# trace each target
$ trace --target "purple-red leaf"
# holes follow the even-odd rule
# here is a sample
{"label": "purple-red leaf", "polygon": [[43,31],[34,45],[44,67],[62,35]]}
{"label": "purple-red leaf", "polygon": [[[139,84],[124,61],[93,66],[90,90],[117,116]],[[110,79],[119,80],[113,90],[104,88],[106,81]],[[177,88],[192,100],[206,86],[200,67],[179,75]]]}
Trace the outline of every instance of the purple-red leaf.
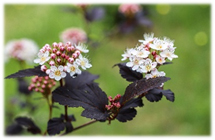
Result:
{"label": "purple-red leaf", "polygon": [[117,65],[119,67],[120,71],[119,71],[122,77],[126,79],[126,80],[130,82],[135,82],[133,81],[139,80],[143,78],[143,75],[141,73],[134,71],[129,67],[126,66],[126,63],[121,63],[113,65],[116,66]]}
{"label": "purple-red leaf", "polygon": [[156,100],[156,102],[160,101],[163,95],[162,94],[161,89],[154,88],[154,89],[149,90],[147,94],[145,96],[147,99],[148,100],[151,102],[155,102]]}
{"label": "purple-red leaf", "polygon": [[124,100],[121,102],[125,102],[135,97],[135,96],[139,96],[144,94],[148,91],[152,89],[160,86],[160,85],[168,80],[170,80],[170,78],[164,77],[159,77],[155,78],[145,79],[145,78],[134,82],[129,85],[126,89],[125,93],[122,100]]}
{"label": "purple-red leaf", "polygon": [[27,128],[27,131],[31,132],[33,134],[40,134],[41,132],[40,128],[38,128],[30,118],[24,117],[19,117],[14,120],[18,123],[16,124],[18,124]]}
{"label": "purple-red leaf", "polygon": [[129,120],[131,120],[135,117],[137,112],[136,109],[133,108],[140,106],[138,107],[142,107],[144,105],[142,101],[142,98],[138,97],[140,98],[134,98],[125,103],[120,109],[118,114],[116,118],[118,120],[121,122],[125,122]]}
{"label": "purple-red leaf", "polygon": [[6,77],[5,78],[5,79],[14,78],[19,78],[23,77],[36,76],[36,75],[40,77],[47,76],[47,74],[45,72],[41,71],[40,66],[41,68],[40,64],[39,66],[37,66],[33,68],[28,69],[20,70],[17,72]]}
{"label": "purple-red leaf", "polygon": [[65,87],[59,87],[55,90],[52,92],[54,101],[57,102],[62,105],[67,105],[70,107],[82,107],[85,109],[82,114],[82,116],[93,119],[100,120],[98,121],[106,120],[107,116],[108,116],[107,111],[105,107],[108,103],[108,99],[106,94],[101,90],[97,84],[93,83],[91,83],[85,87],[85,90],[76,89],[72,90],[70,90]]}
{"label": "purple-red leaf", "polygon": [[98,75],[94,75],[86,71],[84,71],[79,75],[76,76],[78,77],[72,78],[68,73],[65,79],[65,87],[70,90],[77,89],[83,89],[86,84],[88,84],[93,83],[95,79],[99,78],[99,76]]}

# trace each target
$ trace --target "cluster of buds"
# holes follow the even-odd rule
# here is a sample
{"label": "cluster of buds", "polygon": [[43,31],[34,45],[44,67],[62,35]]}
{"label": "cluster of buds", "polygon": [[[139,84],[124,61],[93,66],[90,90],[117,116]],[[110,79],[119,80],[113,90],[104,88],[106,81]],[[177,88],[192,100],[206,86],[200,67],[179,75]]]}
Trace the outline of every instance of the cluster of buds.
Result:
{"label": "cluster of buds", "polygon": [[51,88],[56,85],[56,82],[52,79],[49,78],[49,76],[41,77],[36,76],[31,79],[31,83],[28,88],[28,90],[33,91],[33,90],[37,92],[39,92],[45,95],[46,95],[50,94]]}
{"label": "cluster of buds", "polygon": [[12,40],[7,43],[5,49],[5,56],[6,60],[9,58],[14,58],[20,61],[26,61],[30,63],[32,63],[32,61],[36,55],[38,51],[38,47],[36,43],[32,40],[28,39],[21,39],[19,40]]}
{"label": "cluster of buds", "polygon": [[124,14],[125,15],[126,15],[130,16],[135,14],[140,11],[141,11],[141,6],[137,4],[121,4],[118,9],[119,11],[120,12]]}
{"label": "cluster of buds", "polygon": [[121,106],[119,101],[121,97],[121,95],[119,94],[117,94],[114,99],[110,96],[108,97],[110,104],[111,105],[108,105],[104,106],[108,109],[106,110],[111,110],[113,113],[114,110],[118,110]]}
{"label": "cluster of buds", "polygon": [[87,35],[85,31],[79,28],[71,28],[67,29],[61,33],[60,38],[63,42],[63,43],[70,42],[74,44],[77,44],[78,42],[81,43],[86,43],[87,41]]}
{"label": "cluster of buds", "polygon": [[138,40],[143,44],[141,44],[135,48],[127,49],[124,54],[121,55],[123,56],[122,61],[129,59],[129,62],[126,63],[126,67],[127,66],[132,68],[132,70],[145,74],[145,78],[149,79],[150,78],[154,78],[162,76],[166,76],[165,75],[164,71],[160,72],[157,70],[159,66],[165,63],[167,59],[171,61],[172,61],[173,58],[178,58],[178,56],[174,54],[176,47],[173,47],[174,45],[173,41],[166,37],[162,38],[163,39],[155,37],[153,33],[149,34],[144,34],[144,39],[146,40]]}
{"label": "cluster of buds", "polygon": [[76,74],[81,74],[81,72],[80,67],[84,70],[93,66],[90,64],[88,59],[80,54],[83,53],[88,53],[89,51],[86,46],[82,45],[84,44],[72,45],[70,41],[65,44],[61,42],[59,43],[53,42],[52,47],[48,44],[47,44],[41,48],[38,54],[38,58],[33,61],[36,63],[38,63],[43,66],[41,66],[41,70],[47,74],[48,74],[51,79],[54,79],[58,81],[62,78],[66,78],[66,72],[70,73],[70,77],[75,77]]}

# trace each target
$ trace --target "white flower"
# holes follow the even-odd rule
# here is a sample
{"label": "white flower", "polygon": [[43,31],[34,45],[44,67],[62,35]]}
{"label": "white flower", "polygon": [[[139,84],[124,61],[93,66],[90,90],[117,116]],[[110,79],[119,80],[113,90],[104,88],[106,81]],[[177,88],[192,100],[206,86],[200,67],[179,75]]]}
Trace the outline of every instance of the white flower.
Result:
{"label": "white flower", "polygon": [[160,53],[161,57],[167,58],[165,57],[167,57],[171,62],[173,58],[178,58],[178,56],[174,54],[174,52],[167,49],[165,50],[164,51]]}
{"label": "white flower", "polygon": [[140,72],[145,73],[149,72],[154,69],[157,65],[157,62],[152,62],[152,60],[148,58],[148,59],[145,60],[143,65],[139,66],[141,67]]}
{"label": "white flower", "polygon": [[75,45],[76,49],[77,49],[82,52],[84,53],[88,53],[89,51],[85,45],[84,47],[84,45],[79,43],[78,45]]}
{"label": "white flower", "polygon": [[89,68],[93,66],[90,64],[88,59],[84,57],[80,54],[78,60],[77,58],[75,62],[80,66],[82,66],[80,67],[84,70],[86,70],[86,68]]}
{"label": "white flower", "polygon": [[122,57],[124,58],[120,59],[123,61],[131,57],[133,57],[133,54],[137,51],[135,49],[131,48],[132,49],[127,49],[124,53],[123,55],[122,53]]}
{"label": "white flower", "polygon": [[44,52],[44,53],[40,51],[38,54],[39,59],[38,57],[36,60],[35,58],[34,63],[40,63],[38,64],[42,65],[50,59],[49,54],[49,52],[48,51]]}
{"label": "white flower", "polygon": [[146,49],[139,49],[141,50],[137,50],[135,55],[137,56],[135,57],[146,58],[149,56],[150,52],[145,50]]}
{"label": "white flower", "polygon": [[38,51],[38,47],[36,43],[32,40],[28,39],[23,39],[19,40],[15,40],[9,41],[6,45],[5,50],[5,54],[6,58],[15,58],[19,60],[27,61],[28,63],[32,63],[33,60]]}
{"label": "white flower", "polygon": [[126,66],[131,67],[132,67],[132,70],[136,70],[139,71],[140,66],[143,64],[144,60],[140,58],[136,57],[132,58],[130,58],[130,62],[128,62],[127,61]]}
{"label": "white flower", "polygon": [[66,77],[66,73],[62,70],[64,70],[64,68],[61,64],[58,68],[55,66],[51,66],[50,68],[49,77],[52,79],[56,79],[54,80],[58,81],[62,78],[65,78]]}
{"label": "white flower", "polygon": [[165,41],[159,39],[155,39],[152,44],[149,45],[150,48],[157,50],[163,50],[167,49],[168,45]]}
{"label": "white flower", "polygon": [[150,74],[146,74],[145,77],[146,79],[160,77],[161,76],[165,76],[165,72],[161,71],[160,73],[156,68],[152,70]]}
{"label": "white flower", "polygon": [[145,40],[139,40],[139,42],[143,42],[141,43],[145,45],[153,41],[154,39],[154,33],[148,34],[146,33],[143,35]]}
{"label": "white flower", "polygon": [[168,48],[171,47],[175,46],[174,45],[174,40],[170,40],[170,39],[166,37],[165,36],[163,40],[167,43]]}
{"label": "white flower", "polygon": [[81,70],[79,69],[77,64],[75,63],[72,64],[68,63],[67,64],[67,72],[70,73],[71,78],[72,76],[73,78],[75,74],[81,74]]}
{"label": "white flower", "polygon": [[165,63],[165,58],[158,55],[157,54],[156,59],[157,63],[161,64]]}

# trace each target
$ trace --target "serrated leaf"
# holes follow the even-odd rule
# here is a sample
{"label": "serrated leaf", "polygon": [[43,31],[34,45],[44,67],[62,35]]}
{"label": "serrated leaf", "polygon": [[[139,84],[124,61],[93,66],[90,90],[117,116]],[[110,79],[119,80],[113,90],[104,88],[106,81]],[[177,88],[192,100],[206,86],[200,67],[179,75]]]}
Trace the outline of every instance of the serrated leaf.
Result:
{"label": "serrated leaf", "polygon": [[[59,87],[55,90],[52,92],[54,101],[57,102],[62,105],[67,105],[70,107],[82,107],[85,109],[82,114],[82,116],[93,119],[100,120],[106,120],[107,116],[108,116],[107,111],[105,107],[108,103],[108,99],[106,94],[101,90],[97,84],[94,83],[88,84],[85,89],[85,90],[76,89],[70,90],[65,87]],[[88,112],[91,111],[90,113]]]}
{"label": "serrated leaf", "polygon": [[113,66],[118,66],[120,70],[119,73],[120,71],[121,76],[125,79],[130,82],[135,82],[133,81],[139,80],[143,78],[143,75],[141,73],[134,71],[129,67],[126,66],[126,63],[118,63],[120,64],[116,64]]}
{"label": "serrated leaf", "polygon": [[22,93],[26,95],[31,95],[29,94],[33,92],[29,90],[28,89],[29,83],[28,83],[22,78],[17,78],[18,86],[18,90],[21,94]]}
{"label": "serrated leaf", "polygon": [[130,109],[120,110],[116,118],[118,121],[123,122],[128,122],[126,121],[131,120],[136,116],[137,112],[136,109],[132,108],[128,108]]}
{"label": "serrated leaf", "polygon": [[139,96],[144,94],[148,91],[152,89],[160,86],[160,85],[168,80],[170,80],[170,78],[166,77],[156,77],[158,78],[143,79],[136,81],[132,83],[128,86],[127,87],[125,93],[123,97],[123,102],[125,102],[131,99],[136,96]]}
{"label": "serrated leaf", "polygon": [[36,76],[36,75],[40,77],[47,76],[47,74],[45,72],[41,71],[40,66],[41,68],[40,64],[39,66],[36,66],[33,68],[28,69],[20,70],[17,72],[6,77],[5,78],[5,79],[14,78],[19,78],[23,77]]}
{"label": "serrated leaf", "polygon": [[150,90],[149,90],[147,94],[145,96],[147,99],[148,100],[151,102],[155,102],[156,100],[156,102],[160,101],[162,97],[162,93],[161,89],[157,89],[155,88]]}
{"label": "serrated leaf", "polygon": [[174,94],[171,90],[167,89],[169,90],[162,90],[162,94],[166,97],[167,100],[174,102],[175,99]]}
{"label": "serrated leaf", "polygon": [[6,134],[9,135],[15,135],[20,134],[23,130],[22,126],[18,125],[20,124],[15,123],[11,125],[6,128]]}
{"label": "serrated leaf", "polygon": [[49,135],[54,135],[58,134],[65,129],[64,118],[64,117],[62,114],[60,118],[53,118],[48,121],[48,126],[47,131]]}
{"label": "serrated leaf", "polygon": [[35,125],[33,121],[29,118],[25,117],[19,117],[14,120],[18,123],[16,124],[18,124],[27,128],[27,131],[31,132],[33,134],[40,134],[41,132],[40,128]]}
{"label": "serrated leaf", "polygon": [[134,98],[132,99],[127,102],[121,107],[117,116],[116,119],[120,121],[121,122],[127,122],[125,121],[132,120],[136,115],[136,109],[133,108],[135,107],[139,107],[137,106],[142,107],[144,105],[142,101],[142,98]]}
{"label": "serrated leaf", "polygon": [[99,78],[99,76],[98,75],[94,75],[86,71],[84,71],[79,75],[76,76],[78,77],[72,78],[68,73],[65,79],[65,87],[68,87],[66,88],[70,90],[77,89],[83,89],[86,84],[88,84],[93,83],[95,79]]}

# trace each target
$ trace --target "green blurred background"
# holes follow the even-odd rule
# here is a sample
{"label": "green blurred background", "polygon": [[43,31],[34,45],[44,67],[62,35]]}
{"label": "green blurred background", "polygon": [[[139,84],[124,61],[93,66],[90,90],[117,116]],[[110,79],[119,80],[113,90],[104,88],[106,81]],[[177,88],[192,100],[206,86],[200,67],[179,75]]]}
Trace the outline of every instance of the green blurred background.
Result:
{"label": "green blurred background", "polygon": [[[97,21],[89,25],[91,32],[91,36],[100,41],[100,46],[96,48],[89,46],[90,52],[89,57],[93,66],[89,71],[93,74],[97,74],[101,76],[97,81],[101,88],[109,96],[113,96],[124,93],[125,89],[129,83],[122,79],[120,75],[118,67],[112,68],[114,64],[121,62],[121,55],[127,47],[131,48],[137,44],[139,39],[143,39],[144,32],[154,32],[156,37],[166,36],[174,40],[177,48],[175,52],[180,58],[173,60],[173,64],[161,67],[160,70],[166,71],[166,76],[172,79],[165,83],[165,89],[171,89],[175,94],[175,103],[170,102],[163,97],[161,101],[154,103],[149,102],[144,97],[144,107],[137,109],[138,113],[134,119],[126,123],[122,123],[115,120],[109,125],[105,122],[98,122],[74,132],[70,135],[177,135],[211,135],[211,109],[210,72],[211,26],[211,5],[144,5],[147,9],[149,14],[147,17],[153,22],[153,26],[150,30],[139,26],[135,31],[130,34],[116,34],[110,37],[100,39],[104,31],[111,27],[108,21],[112,21],[111,13],[116,12],[119,5],[110,5],[103,5],[106,9],[108,14],[104,20]],[[59,34],[64,30],[71,27],[85,28],[85,24],[81,15],[63,11],[62,7],[69,7],[72,5],[13,5],[4,5],[4,37],[5,44],[12,39],[28,38],[33,40],[41,47],[47,43],[59,42]],[[4,112],[5,128],[12,123],[14,116],[22,116],[26,115],[32,118],[43,131],[47,128],[48,108],[46,100],[37,100],[35,99],[42,96],[38,93],[34,93],[29,99],[39,108],[32,114],[28,108],[21,109],[18,105],[13,103],[17,99],[22,100],[26,100],[24,96],[17,93],[17,82],[13,79],[4,80]],[[19,70],[21,66],[14,60],[12,59],[4,65],[4,72],[6,76]],[[86,118],[80,117],[82,108],[69,108],[69,112],[75,114],[76,120],[72,125],[77,126],[90,120]],[[54,108],[53,117],[59,117],[63,111],[63,107],[61,110]],[[27,65],[26,68],[34,67],[32,65]]]}

